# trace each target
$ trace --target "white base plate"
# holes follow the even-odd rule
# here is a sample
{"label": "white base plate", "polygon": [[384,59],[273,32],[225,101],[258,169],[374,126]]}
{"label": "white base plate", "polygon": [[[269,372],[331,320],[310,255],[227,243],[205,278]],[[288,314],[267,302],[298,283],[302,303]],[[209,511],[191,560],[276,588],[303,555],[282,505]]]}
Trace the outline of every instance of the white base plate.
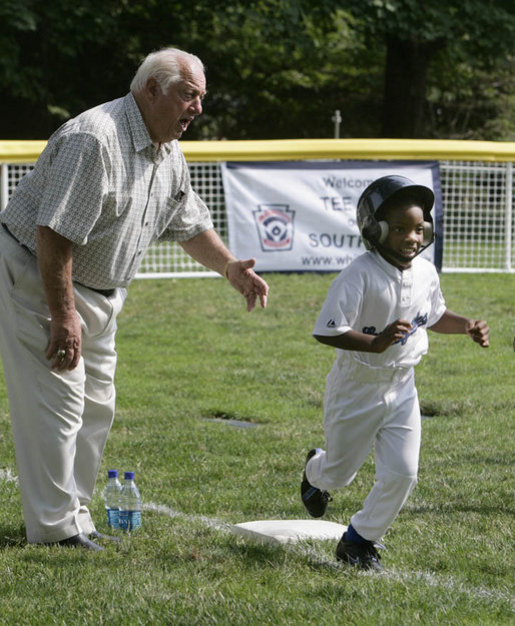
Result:
{"label": "white base plate", "polygon": [[346,526],[333,522],[318,520],[260,520],[256,521],[241,523],[232,526],[232,530],[236,534],[265,543],[292,543],[303,540],[310,539],[317,539],[321,540],[334,539],[340,539],[347,528]]}

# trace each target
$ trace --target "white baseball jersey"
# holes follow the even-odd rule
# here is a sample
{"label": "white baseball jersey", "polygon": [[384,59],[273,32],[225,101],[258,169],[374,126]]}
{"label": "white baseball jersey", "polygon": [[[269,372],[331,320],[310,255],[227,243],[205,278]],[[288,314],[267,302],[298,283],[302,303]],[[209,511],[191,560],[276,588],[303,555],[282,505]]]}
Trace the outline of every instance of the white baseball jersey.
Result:
{"label": "white baseball jersey", "polygon": [[446,308],[436,269],[430,262],[419,256],[413,260],[411,267],[402,271],[388,262],[377,251],[368,251],[358,257],[338,275],[332,284],[313,331],[313,335],[336,336],[352,330],[368,334],[378,335],[388,325],[397,319],[409,320],[412,327],[405,337],[388,348],[381,354],[337,349],[337,359],[342,367],[351,360],[374,369],[408,368],[419,363],[428,348],[427,328],[436,323],[444,313]]}

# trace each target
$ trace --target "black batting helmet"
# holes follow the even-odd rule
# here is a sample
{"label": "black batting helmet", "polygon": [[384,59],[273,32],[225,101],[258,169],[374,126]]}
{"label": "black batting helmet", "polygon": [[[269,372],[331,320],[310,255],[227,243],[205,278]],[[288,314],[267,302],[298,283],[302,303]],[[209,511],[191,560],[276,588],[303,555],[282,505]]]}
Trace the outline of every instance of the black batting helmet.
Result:
{"label": "black batting helmet", "polygon": [[424,214],[424,234],[423,249],[434,241],[434,230],[431,209],[434,203],[434,194],[430,188],[416,184],[407,177],[396,175],[389,175],[380,178],[371,183],[360,196],[357,207],[357,219],[359,230],[366,248],[370,250],[380,245],[385,241],[388,234],[388,223],[383,220],[377,219],[377,213],[390,201],[401,201],[408,198],[420,205]]}

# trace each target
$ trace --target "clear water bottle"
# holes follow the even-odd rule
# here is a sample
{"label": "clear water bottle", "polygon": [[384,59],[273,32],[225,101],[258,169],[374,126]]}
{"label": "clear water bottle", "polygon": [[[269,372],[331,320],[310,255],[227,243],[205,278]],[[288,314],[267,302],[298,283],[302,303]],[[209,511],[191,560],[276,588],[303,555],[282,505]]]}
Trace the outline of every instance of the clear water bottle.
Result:
{"label": "clear water bottle", "polygon": [[118,478],[118,470],[108,470],[108,480],[105,492],[105,504],[108,526],[115,529],[119,527],[119,501],[121,488],[121,484]]}
{"label": "clear water bottle", "polygon": [[141,527],[141,500],[139,491],[134,480],[134,472],[125,472],[124,476],[125,480],[120,493],[120,501],[119,528],[126,531],[134,531]]}

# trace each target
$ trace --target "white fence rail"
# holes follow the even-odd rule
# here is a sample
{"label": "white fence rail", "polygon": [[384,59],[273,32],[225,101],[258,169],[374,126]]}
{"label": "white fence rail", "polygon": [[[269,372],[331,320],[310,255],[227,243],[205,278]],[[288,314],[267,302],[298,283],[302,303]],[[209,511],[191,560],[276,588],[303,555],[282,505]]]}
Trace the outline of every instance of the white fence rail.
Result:
{"label": "white fence rail", "polygon": [[[444,272],[515,272],[515,217],[513,207],[514,192],[513,162],[440,160],[440,166],[444,209],[443,258],[442,268]],[[206,276],[214,275],[187,256],[179,245],[164,243],[151,246],[144,258],[138,278]],[[215,226],[222,237],[227,241],[227,223],[223,188],[219,162],[190,162],[190,168],[193,186],[210,207]],[[33,167],[31,163],[2,163],[1,168],[0,202],[3,208],[20,179]]]}

